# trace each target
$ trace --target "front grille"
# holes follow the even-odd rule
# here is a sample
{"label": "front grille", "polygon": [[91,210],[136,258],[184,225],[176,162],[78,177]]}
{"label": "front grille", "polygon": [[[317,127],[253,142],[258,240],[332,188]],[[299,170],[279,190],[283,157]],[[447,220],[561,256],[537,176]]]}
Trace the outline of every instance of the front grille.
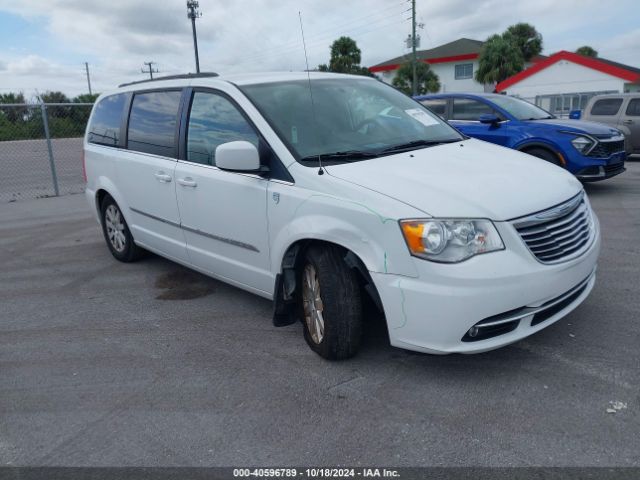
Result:
{"label": "front grille", "polygon": [[605,174],[607,176],[612,176],[621,173],[625,170],[624,163],[625,162],[621,162],[617,163],[611,164],[604,166]]}
{"label": "front grille", "polygon": [[623,152],[625,149],[624,140],[617,141],[603,142],[598,142],[594,148],[588,153],[587,157],[602,158],[607,158],[615,153]]}
{"label": "front grille", "polygon": [[580,255],[590,244],[593,237],[593,221],[591,213],[582,193],[580,195],[560,205],[527,217],[511,221],[514,226],[529,249],[538,260],[544,263],[556,263],[568,260]]}

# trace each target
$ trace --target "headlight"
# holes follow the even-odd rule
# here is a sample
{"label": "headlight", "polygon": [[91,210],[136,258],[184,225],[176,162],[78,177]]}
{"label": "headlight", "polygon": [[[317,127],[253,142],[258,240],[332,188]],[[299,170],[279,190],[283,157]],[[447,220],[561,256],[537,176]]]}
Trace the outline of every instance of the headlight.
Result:
{"label": "headlight", "polygon": [[572,145],[581,153],[584,154],[589,151],[589,149],[595,144],[592,140],[586,137],[582,136],[578,136],[571,140]]}
{"label": "headlight", "polygon": [[492,221],[479,219],[426,219],[424,220],[403,220],[399,222],[407,244],[412,255],[432,261],[448,263],[460,262],[476,255],[504,249],[503,243]]}

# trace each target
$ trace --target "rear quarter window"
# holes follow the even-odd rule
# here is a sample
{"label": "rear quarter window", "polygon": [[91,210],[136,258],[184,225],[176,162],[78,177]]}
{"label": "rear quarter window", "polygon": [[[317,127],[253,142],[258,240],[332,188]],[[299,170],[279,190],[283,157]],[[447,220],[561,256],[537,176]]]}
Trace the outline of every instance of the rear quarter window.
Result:
{"label": "rear quarter window", "polygon": [[626,111],[626,115],[631,116],[640,116],[640,98],[635,98],[631,99],[627,107]]}
{"label": "rear quarter window", "polygon": [[94,112],[88,128],[88,142],[95,144],[110,146],[119,146],[120,142],[120,129],[124,107],[127,99],[126,94],[116,94],[102,98],[94,108]]}
{"label": "rear quarter window", "polygon": [[609,99],[601,99],[596,101],[593,106],[591,110],[591,115],[600,116],[611,116],[617,114],[623,101],[621,98],[611,98]]}

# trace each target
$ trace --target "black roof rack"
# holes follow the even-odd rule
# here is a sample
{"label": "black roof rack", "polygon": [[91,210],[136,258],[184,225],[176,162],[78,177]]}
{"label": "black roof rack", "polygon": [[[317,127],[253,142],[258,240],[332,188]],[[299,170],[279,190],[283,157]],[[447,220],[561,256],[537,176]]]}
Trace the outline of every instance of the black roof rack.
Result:
{"label": "black roof rack", "polygon": [[173,75],[153,78],[154,79],[149,79],[131,82],[121,84],[117,87],[119,88],[132,85],[140,84],[150,82],[166,80],[188,79],[199,78],[210,78],[220,76],[214,72],[202,72],[200,73],[193,73]]}

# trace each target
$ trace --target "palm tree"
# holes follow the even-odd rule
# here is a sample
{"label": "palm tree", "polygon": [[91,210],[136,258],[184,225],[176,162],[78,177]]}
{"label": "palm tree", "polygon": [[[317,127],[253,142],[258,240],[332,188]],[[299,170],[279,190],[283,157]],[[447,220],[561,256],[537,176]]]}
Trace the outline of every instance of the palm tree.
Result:
{"label": "palm tree", "polygon": [[575,52],[576,53],[583,56],[590,57],[594,58],[598,56],[598,51],[597,51],[593,48],[590,46],[585,45],[578,48]]}
{"label": "palm tree", "polygon": [[349,74],[373,76],[369,69],[360,65],[361,57],[361,51],[358,47],[356,42],[350,37],[342,36],[333,42],[330,48],[331,55],[329,64],[324,64],[318,65],[317,70],[324,72],[346,73]]}
{"label": "palm tree", "polygon": [[361,60],[361,51],[354,40],[350,37],[342,36],[333,42],[331,49],[331,56],[329,66],[330,71],[341,73],[350,73],[356,68],[358,68]]}
{"label": "palm tree", "polygon": [[488,38],[481,50],[479,61],[479,67],[475,74],[476,80],[481,83],[486,84],[498,83],[515,74],[523,70],[525,61],[521,49],[515,48],[509,36],[503,36],[496,34]]}
{"label": "palm tree", "polygon": [[[433,71],[427,63],[423,62],[416,63],[417,90],[417,94],[424,94],[432,92],[438,92],[440,89],[440,84],[438,76]],[[412,62],[407,62],[400,66],[395,77],[392,82],[394,86],[408,95],[412,95],[412,85],[413,73]]]}
{"label": "palm tree", "polygon": [[543,48],[543,43],[541,34],[537,31],[535,27],[527,23],[518,23],[507,28],[503,35],[509,39],[521,52],[525,62],[529,62],[534,57],[540,54]]}

